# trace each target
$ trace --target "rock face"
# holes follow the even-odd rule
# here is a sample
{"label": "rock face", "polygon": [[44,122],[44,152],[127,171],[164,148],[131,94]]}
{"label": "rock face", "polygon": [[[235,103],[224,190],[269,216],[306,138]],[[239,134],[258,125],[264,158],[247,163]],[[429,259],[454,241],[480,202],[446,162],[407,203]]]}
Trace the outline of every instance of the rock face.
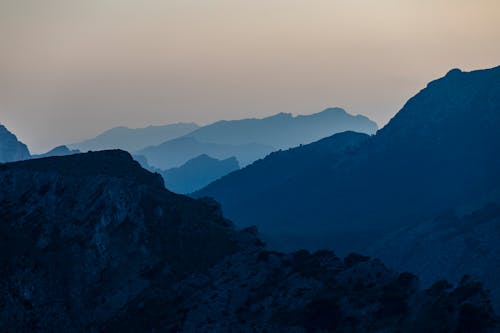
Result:
{"label": "rock face", "polygon": [[172,283],[192,272],[206,268],[235,249],[232,227],[212,206],[166,191],[160,176],[142,169],[127,153],[118,150],[40,159],[0,165],[0,245],[2,278],[0,282],[0,323],[10,331],[91,331],[106,321],[146,288],[157,283]]}
{"label": "rock face", "polygon": [[288,254],[266,251],[253,229],[236,231],[230,222],[224,219],[217,204],[209,199],[194,200],[165,190],[160,176],[143,169],[124,151],[104,151],[3,164],[0,168],[0,332],[235,332],[269,331],[274,332],[423,332],[495,332],[496,318],[481,284],[464,278],[455,288],[445,282],[437,283],[427,290],[422,290],[416,277],[408,273],[399,274],[388,269],[378,260],[353,254],[341,261],[333,252],[322,251],[311,254],[305,251]]}
{"label": "rock face", "polygon": [[[324,153],[312,157],[307,167],[290,175],[283,161],[290,160],[290,166],[302,157],[300,149],[278,152],[271,157],[225,177],[201,190],[194,196],[210,196],[220,202],[227,217],[242,226],[257,224],[271,245],[279,249],[316,248],[334,248],[340,255],[352,251],[364,252],[371,244],[392,231],[435,217],[448,210],[500,188],[500,66],[493,69],[469,72],[452,71],[444,77],[433,82],[406,103],[402,110],[378,133],[356,147],[340,154],[327,154],[331,147],[325,147]],[[286,174],[276,186],[269,186],[280,173]],[[308,149],[316,147],[314,142]]]}
{"label": "rock face", "polygon": [[26,145],[19,141],[18,141],[16,136],[7,130],[6,126],[0,125],[0,163],[10,162],[15,161],[28,159],[30,158],[30,154]]}
{"label": "rock face", "polygon": [[234,157],[222,160],[215,159],[205,154],[203,154],[190,160],[180,167],[178,168],[174,168],[160,172],[165,182],[165,186],[170,190],[176,193],[185,194],[191,193],[202,188],[212,182],[230,173],[231,172],[239,169],[239,165],[237,159]]}

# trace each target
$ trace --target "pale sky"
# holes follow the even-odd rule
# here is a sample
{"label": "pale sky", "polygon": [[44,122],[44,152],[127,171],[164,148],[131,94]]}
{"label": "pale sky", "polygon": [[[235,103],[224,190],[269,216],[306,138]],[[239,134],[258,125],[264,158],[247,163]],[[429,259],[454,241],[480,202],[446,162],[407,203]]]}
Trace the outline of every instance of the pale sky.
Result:
{"label": "pale sky", "polygon": [[311,114],[330,106],[344,107],[350,113],[367,115],[382,126],[400,109],[406,100],[424,87],[427,82],[443,75],[451,68],[470,70],[500,65],[500,0],[78,0],[0,0],[0,120],[35,152],[45,151],[56,145],[73,143],[118,125],[134,127],[183,121],[193,121],[204,124],[217,120],[267,116],[280,112]]}

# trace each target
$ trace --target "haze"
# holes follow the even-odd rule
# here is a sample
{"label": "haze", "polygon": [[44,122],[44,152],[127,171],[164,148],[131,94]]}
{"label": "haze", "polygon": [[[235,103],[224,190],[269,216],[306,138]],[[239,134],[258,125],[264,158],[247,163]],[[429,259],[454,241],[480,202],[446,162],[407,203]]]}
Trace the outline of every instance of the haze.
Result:
{"label": "haze", "polygon": [[367,115],[382,126],[402,107],[403,102],[425,86],[428,81],[443,75],[454,66],[466,70],[497,66],[500,59],[500,2],[496,0],[323,0],[170,0],[88,0],[84,1],[56,0],[0,0],[0,120],[35,152],[45,151],[58,144],[68,144],[97,134],[118,124],[134,127],[183,121],[195,121],[202,124],[217,120],[264,116],[282,112],[310,114],[331,106],[343,107],[350,113]]}

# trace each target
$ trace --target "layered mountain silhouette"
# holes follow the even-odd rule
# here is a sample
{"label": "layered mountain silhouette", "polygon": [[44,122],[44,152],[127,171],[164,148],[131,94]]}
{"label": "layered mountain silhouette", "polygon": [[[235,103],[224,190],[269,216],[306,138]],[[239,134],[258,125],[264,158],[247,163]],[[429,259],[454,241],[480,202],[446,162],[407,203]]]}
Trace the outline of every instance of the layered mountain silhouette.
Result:
{"label": "layered mountain silhouette", "polygon": [[168,141],[159,145],[146,148],[137,152],[137,154],[145,157],[149,165],[156,168],[164,170],[180,166],[192,159],[200,155],[205,154],[217,159],[226,159],[231,157],[235,157],[241,165],[246,165],[256,160],[264,157],[275,149],[272,147],[260,144],[251,143],[238,145],[227,144],[209,143],[202,142],[190,137],[184,137]]}
{"label": "layered mountain silhouette", "polygon": [[234,157],[222,160],[215,159],[205,154],[204,154],[188,161],[180,167],[159,172],[162,176],[165,182],[165,186],[170,190],[176,193],[186,194],[191,193],[204,187],[215,180],[232,172],[239,169],[239,165],[237,159]]}
{"label": "layered mountain silhouette", "polygon": [[115,150],[37,159],[0,165],[0,271],[0,329],[7,332],[149,332],[153,331],[180,332],[212,331],[217,332],[250,331],[288,332],[352,331],[363,332],[423,332],[494,332],[498,326],[486,292],[479,283],[465,277],[454,287],[445,281],[439,281],[426,290],[421,288],[417,277],[409,273],[398,273],[387,268],[379,260],[355,254],[340,259],[331,251],[320,251],[312,254],[305,251],[286,254],[265,250],[254,229],[237,230],[223,217],[217,204],[211,199],[195,200],[166,190],[160,175],[146,171],[126,152]]}
{"label": "layered mountain silhouette", "polygon": [[63,145],[59,146],[58,146],[43,154],[32,155],[32,158],[40,158],[56,156],[65,156],[80,153],[80,151],[75,149],[76,150],[72,150],[67,147],[68,146]]}
{"label": "layered mountain silhouette", "polygon": [[[444,77],[433,82],[408,101],[399,113],[373,137],[358,140],[358,144],[338,153],[343,147],[342,138],[353,134],[336,134],[327,140],[332,144],[322,147],[325,141],[314,142],[308,146],[275,153],[260,161],[220,179],[195,194],[196,197],[209,196],[220,202],[226,215],[241,227],[256,224],[271,245],[280,249],[309,248],[334,248],[340,253],[365,250],[378,239],[399,228],[429,219],[500,187],[500,66],[492,69],[468,72],[453,69]],[[305,163],[304,149],[322,151]]]}
{"label": "layered mountain silhouette", "polygon": [[116,127],[106,131],[94,138],[70,145],[70,148],[80,150],[84,152],[89,151],[112,149],[122,149],[131,152],[133,152],[151,145],[156,145],[161,143],[184,135],[191,132],[199,127],[196,123],[177,123],[159,126],[151,126],[140,128]]}
{"label": "layered mountain silhouette", "polygon": [[339,108],[328,108],[321,112],[310,115],[303,115],[293,116],[287,113],[281,113],[261,119],[247,119],[228,121],[221,121],[200,128],[185,136],[205,142],[224,144],[241,144],[256,143],[282,149],[312,142],[339,132],[348,131],[355,131],[370,134],[374,134],[378,129],[377,124],[366,117],[361,115],[354,116]]}
{"label": "layered mountain silhouette", "polygon": [[12,133],[4,126],[0,124],[0,163],[10,162],[15,161],[29,159],[30,155],[29,151],[26,145],[18,140],[16,136]]}

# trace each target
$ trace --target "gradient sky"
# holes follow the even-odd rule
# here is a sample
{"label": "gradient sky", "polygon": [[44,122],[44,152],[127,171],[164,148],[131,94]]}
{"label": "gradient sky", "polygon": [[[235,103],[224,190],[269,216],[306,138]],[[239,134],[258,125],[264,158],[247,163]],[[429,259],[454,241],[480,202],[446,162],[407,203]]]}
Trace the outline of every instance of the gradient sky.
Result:
{"label": "gradient sky", "polygon": [[137,127],[181,121],[195,121],[202,124],[216,120],[266,116],[280,112],[310,114],[331,106],[339,106],[354,114],[362,113],[383,125],[400,109],[405,101],[432,80],[457,67],[465,70],[492,67],[500,64],[500,0],[156,0],[0,0],[0,120],[36,153],[60,144],[72,143],[118,125]]}

